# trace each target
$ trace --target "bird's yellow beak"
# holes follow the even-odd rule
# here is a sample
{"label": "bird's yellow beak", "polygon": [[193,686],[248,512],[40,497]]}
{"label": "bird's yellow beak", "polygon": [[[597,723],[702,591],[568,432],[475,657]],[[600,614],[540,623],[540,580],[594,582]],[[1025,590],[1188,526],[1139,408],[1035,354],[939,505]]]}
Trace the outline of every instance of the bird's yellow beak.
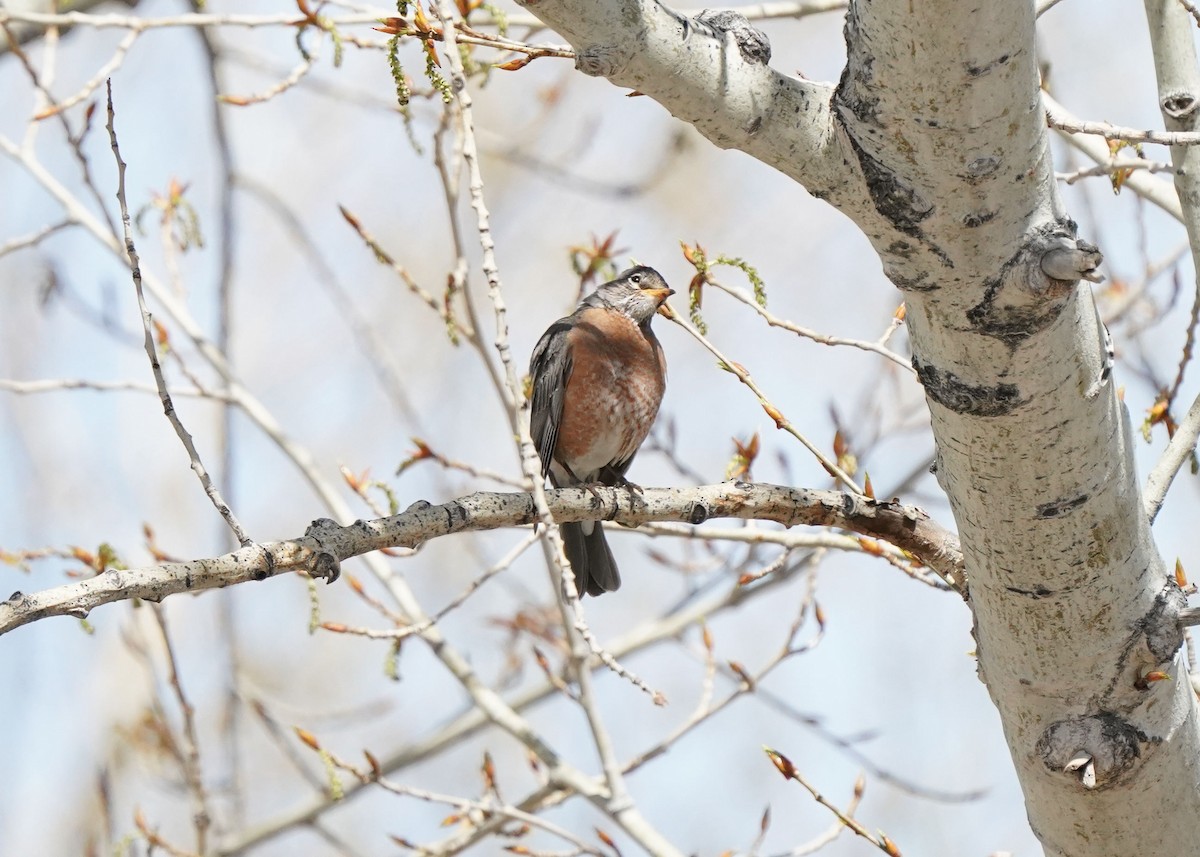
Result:
{"label": "bird's yellow beak", "polygon": [[645,289],[645,293],[653,297],[657,302],[661,306],[666,299],[675,293],[674,290],[668,287],[669,288],[649,289]]}

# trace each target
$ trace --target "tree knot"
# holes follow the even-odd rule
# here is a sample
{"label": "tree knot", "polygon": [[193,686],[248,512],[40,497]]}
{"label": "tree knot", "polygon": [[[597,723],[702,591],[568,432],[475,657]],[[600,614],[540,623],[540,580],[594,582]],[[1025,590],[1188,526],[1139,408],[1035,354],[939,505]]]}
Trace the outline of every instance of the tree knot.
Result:
{"label": "tree knot", "polygon": [[754,27],[744,15],[730,10],[705,10],[693,17],[694,22],[712,31],[715,36],[722,37],[727,33],[732,36],[743,58],[748,62],[765,65],[769,63],[772,51],[768,38],[764,32]]}
{"label": "tree knot", "polygon": [[1133,767],[1141,754],[1141,745],[1148,742],[1147,735],[1114,713],[1104,711],[1091,715],[1058,721],[1050,725],[1037,742],[1036,752],[1048,770],[1056,775],[1067,774],[1077,776],[1085,769],[1090,782],[1085,784],[1090,788],[1102,788],[1113,783],[1121,774]]}

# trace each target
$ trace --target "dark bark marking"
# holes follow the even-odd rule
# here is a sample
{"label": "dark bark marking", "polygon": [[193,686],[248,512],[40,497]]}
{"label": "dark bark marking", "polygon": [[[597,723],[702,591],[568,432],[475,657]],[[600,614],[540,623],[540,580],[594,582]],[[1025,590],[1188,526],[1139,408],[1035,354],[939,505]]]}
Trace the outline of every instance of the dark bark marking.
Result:
{"label": "dark bark marking", "polygon": [[968,228],[975,228],[987,223],[996,216],[997,211],[980,211],[967,214],[962,221],[963,225]]}
{"label": "dark bark marking", "polygon": [[1067,513],[1085,504],[1091,498],[1086,494],[1075,497],[1063,499],[1039,505],[1035,513],[1035,518],[1044,520],[1057,517]]}
{"label": "dark bark marking", "polygon": [[1012,58],[1010,54],[1005,54],[990,62],[980,66],[970,64],[966,65],[967,74],[971,77],[980,77],[990,72],[996,68],[1006,63]]}
{"label": "dark bark marking", "polygon": [[1054,594],[1055,592],[1040,584],[1032,589],[1023,589],[1018,587],[1008,586],[1005,587],[1006,591],[1036,600],[1048,597]]}
{"label": "dark bark marking", "polygon": [[972,184],[977,183],[993,175],[999,168],[1001,160],[998,156],[982,156],[974,159],[967,164],[966,174],[962,177]]}
{"label": "dark bark marking", "polygon": [[[924,238],[919,224],[933,212],[934,206],[928,202],[915,190],[899,179],[896,174],[869,154],[851,135],[847,134],[847,138],[852,146],[865,179],[868,192],[876,209],[894,228],[903,233],[920,239],[929,249],[933,249]],[[935,251],[946,262],[950,261],[939,251]]]}
{"label": "dark bark marking", "polygon": [[954,373],[921,362],[914,356],[913,366],[929,398],[956,413],[972,416],[992,417],[1006,415],[1027,403],[1028,399],[1022,399],[1016,384],[976,385],[965,382]]}
{"label": "dark bark marking", "polygon": [[899,290],[906,291],[927,293],[939,290],[941,286],[936,283],[929,282],[928,272],[922,271],[913,277],[908,277],[889,270],[887,274],[889,279]]}
{"label": "dark bark marking", "polygon": [[1186,598],[1172,578],[1156,599],[1152,609],[1136,624],[1136,629],[1144,634],[1148,650],[1158,664],[1168,663],[1183,644],[1184,639],[1183,632],[1177,621],[1178,614],[1186,604]]}

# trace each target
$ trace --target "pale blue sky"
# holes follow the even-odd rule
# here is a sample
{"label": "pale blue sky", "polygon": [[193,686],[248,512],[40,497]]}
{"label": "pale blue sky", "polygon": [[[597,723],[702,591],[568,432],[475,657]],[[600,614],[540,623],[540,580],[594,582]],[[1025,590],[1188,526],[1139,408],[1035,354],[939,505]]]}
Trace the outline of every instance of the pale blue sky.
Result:
{"label": "pale blue sky", "polygon": [[[338,89],[334,96],[300,88],[258,107],[225,109],[239,170],[292,205],[357,311],[375,324],[401,370],[417,421],[392,408],[313,265],[257,197],[240,192],[235,253],[236,335],[232,358],[241,376],[333,480],[340,463],[387,479],[419,433],[448,455],[513,474],[516,466],[502,417],[474,355],[449,345],[435,320],[362,246],[337,211],[347,205],[424,285],[439,291],[452,259],[439,187],[428,157],[414,154],[390,104],[391,84],[381,52],[348,49],[344,68],[332,69],[327,45],[312,79]],[[681,289],[689,275],[678,240],[752,260],[765,278],[772,311],[829,334],[875,338],[899,301],[866,242],[841,216],[744,154],[717,151],[654,103],[573,73],[566,61],[542,59],[517,74],[497,73],[476,98],[490,208],[510,313],[512,346],[522,364],[543,328],[570,307],[575,291],[565,248],[620,227],[619,244]],[[914,798],[871,779],[860,818],[892,836],[907,853],[950,856],[1036,853],[993,708],[973,672],[968,613],[955,597],[932,593],[879,561],[834,556],[821,567],[818,594],[831,622],[821,647],[779,669],[767,686],[838,733],[877,732],[861,749],[880,765],[930,788],[990,791],[978,802],[946,805]],[[150,521],[164,549],[183,557],[219,554],[221,529],[154,397],[133,393],[64,392],[36,397],[0,393],[0,549],[115,543],[131,562],[146,562],[140,527]],[[8,737],[0,786],[0,854],[78,855],[101,761],[127,737],[150,685],[121,638],[123,627],[149,628],[127,604],[97,609],[90,638],[73,619],[50,619],[0,639],[0,733]],[[287,577],[232,592],[250,693],[265,700],[285,725],[307,725],[350,756],[366,745],[382,755],[461,710],[462,694],[418,644],[406,647],[398,685],[382,677],[384,646],[308,633],[305,586]],[[844,802],[859,766],[768,707],[744,699],[630,781],[648,817],[684,849],[707,855],[749,844],[767,802],[775,813],[767,851],[781,851],[824,830],[832,819],[770,769],[760,745],[780,748],[825,792]],[[149,381],[127,271],[79,229],[0,260],[0,377]],[[144,34],[113,81],[131,205],[141,207],[173,177],[187,182],[209,244],[180,262],[190,310],[213,331],[217,236],[209,94],[195,34],[172,29]],[[827,447],[831,441],[830,402],[854,420],[856,404],[883,386],[881,359],[798,341],[713,292],[704,304],[713,340],[746,366],[796,426]],[[1057,96],[1078,115],[1138,126],[1158,126],[1146,40],[1136,14],[1114,3],[1062,4],[1043,20],[1043,43]],[[820,468],[792,439],[774,432],[753,398],[686,337],[659,321],[671,373],[663,415],[679,424],[677,454],[712,482],[721,479],[734,436],[764,432],[758,479],[826,487]],[[239,416],[233,500],[252,537],[263,540],[293,536],[326,511],[274,446]],[[673,700],[663,710],[608,675],[598,683],[620,752],[632,755],[684,717],[694,703],[701,671],[677,647],[635,656],[629,664]],[[1108,276],[1137,277],[1145,252],[1158,259],[1183,239],[1181,228],[1136,203],[1099,182],[1067,199],[1084,235],[1101,243]],[[210,773],[224,772],[214,708],[225,684],[225,648],[216,629],[220,595],[169,602],[189,689],[202,705]],[[617,532],[611,540],[626,573],[621,594],[588,603],[591,622],[606,639],[649,617],[681,594],[679,579],[646,559],[647,547],[683,556],[686,549]],[[487,677],[502,671],[504,634],[484,622],[546,586],[537,552],[488,586],[445,626]],[[397,566],[429,604],[442,604],[520,537],[512,532],[442,540]],[[712,623],[721,657],[758,665],[779,645],[803,586],[799,585]],[[437,762],[404,772],[403,782],[475,794],[481,750],[490,749],[515,796],[527,785],[523,754],[506,737],[486,732]],[[393,854],[385,834],[430,829],[446,812],[376,794],[329,816],[367,854]],[[770,26],[776,68],[834,81],[841,70],[841,20],[832,16]],[[115,795],[117,834],[129,831],[135,804],[185,841],[178,799],[154,768],[132,760]],[[0,243],[59,219],[61,210],[8,159],[0,159]],[[249,728],[247,757],[264,769],[245,809],[250,822],[266,820],[309,796],[255,726]],[[55,94],[67,95],[109,58],[120,32],[79,30],[64,37]],[[582,191],[502,157],[509,145],[599,182],[662,174],[649,192],[628,198]],[[877,487],[886,487],[932,448],[923,432],[890,439],[863,462]],[[1168,562],[1188,546],[1197,484],[1184,474],[1155,529]],[[1192,273],[1180,266],[1181,298],[1147,344],[1157,372],[1169,379],[1184,337]],[[442,501],[481,485],[422,465],[394,480],[401,503]],[[26,76],[11,56],[0,57],[0,134],[20,138],[31,103]],[[533,708],[529,717],[585,768],[594,770],[583,720],[558,705]],[[223,33],[221,38],[285,71],[298,61],[292,33],[266,29]],[[56,122],[40,128],[39,157],[74,190],[79,175]],[[110,213],[116,180],[100,111],[85,149]],[[2,594],[61,584],[63,564],[48,561],[27,574],[0,566]],[[206,459],[215,464],[216,410],[209,405],[177,402]],[[325,618],[380,625],[342,586],[320,588]],[[225,67],[233,93],[260,92],[282,76],[231,59]],[[643,485],[683,484],[660,455],[642,455],[630,476]],[[255,855],[335,853],[306,833],[264,848]],[[583,831],[600,819],[577,800],[550,816]],[[1136,424],[1152,393],[1120,366]],[[950,515],[929,479],[911,496],[948,524]],[[137,238],[147,270],[164,271],[154,230]],[[427,146],[436,112],[424,102],[414,106],[416,134]],[[212,4],[212,10],[283,11],[288,3]],[[138,13],[176,15],[182,4],[144,0]],[[52,269],[69,298],[39,299]],[[845,836],[824,854],[860,855],[865,847]],[[903,402],[919,400],[914,381],[902,379]],[[547,108],[544,93],[562,86],[562,101]],[[1162,437],[1140,457],[1146,473]],[[1184,406],[1199,386],[1190,378],[1183,391]]]}

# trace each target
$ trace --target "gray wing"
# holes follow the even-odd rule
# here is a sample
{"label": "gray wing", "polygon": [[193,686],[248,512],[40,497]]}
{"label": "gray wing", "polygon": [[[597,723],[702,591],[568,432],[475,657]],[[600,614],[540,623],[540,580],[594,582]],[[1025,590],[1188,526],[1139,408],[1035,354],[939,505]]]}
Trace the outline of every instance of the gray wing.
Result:
{"label": "gray wing", "polygon": [[573,326],[567,319],[562,319],[550,326],[538,342],[531,356],[530,371],[532,378],[531,431],[532,439],[542,463],[542,474],[547,476],[557,442],[559,428],[561,424],[566,386],[572,370],[571,350],[568,335]]}

